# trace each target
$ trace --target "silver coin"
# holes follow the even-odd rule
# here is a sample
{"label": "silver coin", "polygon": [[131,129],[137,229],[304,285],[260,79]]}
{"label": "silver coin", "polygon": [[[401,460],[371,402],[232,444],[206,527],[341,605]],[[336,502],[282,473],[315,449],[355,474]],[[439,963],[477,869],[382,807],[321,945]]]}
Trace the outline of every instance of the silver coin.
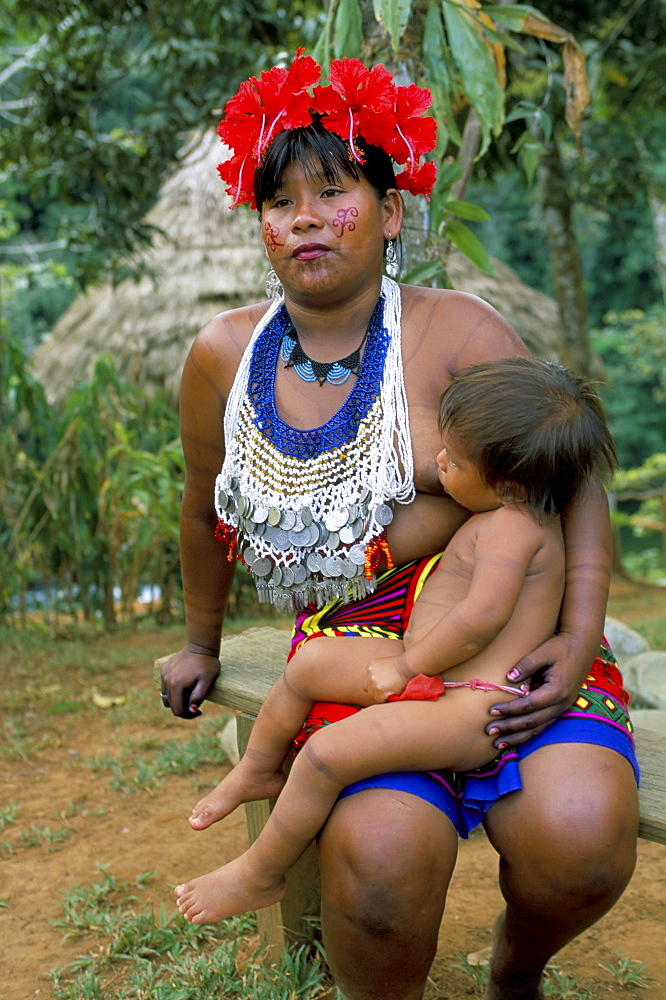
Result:
{"label": "silver coin", "polygon": [[324,521],[329,532],[337,531],[347,523],[348,517],[348,512],[346,507],[333,509],[326,517]]}
{"label": "silver coin", "polygon": [[364,487],[359,498],[359,504],[365,504],[370,499],[371,495],[371,491],[368,486],[364,486]]}
{"label": "silver coin", "polygon": [[266,522],[268,517],[269,509],[266,507],[261,505],[257,505],[254,512],[254,521],[258,524],[262,524]]}
{"label": "silver coin", "polygon": [[393,519],[393,513],[390,507],[385,504],[380,504],[375,508],[374,515],[379,525],[385,526],[389,525]]}
{"label": "silver coin", "polygon": [[283,577],[283,571],[279,566],[275,566],[271,575],[270,579],[270,583],[274,586],[278,586],[281,584]]}
{"label": "silver coin", "polygon": [[293,566],[294,584],[299,586],[304,583],[307,577],[307,572],[306,568],[303,564],[299,563]]}
{"label": "silver coin", "polygon": [[255,575],[261,577],[269,576],[273,567],[272,560],[266,557],[263,557],[256,560],[252,568]]}
{"label": "silver coin", "polygon": [[226,510],[229,499],[228,495],[223,489],[219,489],[217,495],[218,505],[221,509]]}
{"label": "silver coin", "polygon": [[240,516],[245,517],[248,507],[248,501],[244,496],[240,496],[238,503],[238,512]]}
{"label": "silver coin", "polygon": [[270,507],[267,518],[269,525],[275,527],[279,524],[281,517],[281,511],[275,507]]}
{"label": "silver coin", "polygon": [[283,551],[289,548],[291,544],[289,533],[278,527],[271,535],[271,541],[276,548]]}
{"label": "silver coin", "polygon": [[348,522],[351,523],[356,520],[359,514],[359,508],[357,504],[350,504],[348,508]]}
{"label": "silver coin", "polygon": [[321,569],[321,558],[318,553],[314,552],[310,552],[307,557],[307,566],[311,573],[319,572]]}
{"label": "silver coin", "polygon": [[286,588],[291,587],[294,582],[294,574],[293,570],[289,567],[285,567],[282,571],[282,586]]}
{"label": "silver coin", "polygon": [[232,477],[229,483],[229,487],[232,493],[234,493],[238,490],[239,486],[239,482],[236,477]]}
{"label": "silver coin", "polygon": [[338,556],[331,556],[326,559],[324,565],[324,571],[327,577],[339,577],[342,573],[342,559]]}
{"label": "silver coin", "polygon": [[365,547],[360,544],[356,544],[349,551],[348,558],[355,566],[364,566],[365,562]]}
{"label": "silver coin", "polygon": [[265,534],[267,526],[267,522],[263,522],[255,523],[254,532],[254,536],[261,537]]}
{"label": "silver coin", "polygon": [[358,540],[364,534],[365,530],[365,519],[358,517],[354,522],[352,526],[353,535],[355,540]]}
{"label": "silver coin", "polygon": [[347,579],[351,579],[355,576],[357,571],[357,567],[347,559],[342,559],[342,575]]}
{"label": "silver coin", "polygon": [[328,530],[323,522],[317,522],[317,524],[312,526],[317,528],[318,535],[316,544],[320,546],[327,542],[328,534]]}
{"label": "silver coin", "polygon": [[284,510],[281,514],[279,526],[286,531],[289,531],[294,528],[296,521],[296,516],[293,510]]}
{"label": "silver coin", "polygon": [[243,552],[243,559],[247,565],[251,568],[257,558],[257,554],[251,546],[247,546]]}
{"label": "silver coin", "polygon": [[353,526],[348,524],[341,528],[339,535],[341,542],[345,545],[351,545],[356,539],[353,530]]}
{"label": "silver coin", "polygon": [[328,532],[328,536],[326,542],[329,548],[335,551],[339,546],[339,535],[337,531]]}
{"label": "silver coin", "polygon": [[306,506],[301,509],[300,514],[301,519],[303,524],[307,527],[311,526],[313,522],[313,517],[311,509]]}
{"label": "silver coin", "polygon": [[307,547],[310,543],[310,529],[303,528],[301,531],[293,530],[289,532],[289,538],[292,544],[297,547]]}

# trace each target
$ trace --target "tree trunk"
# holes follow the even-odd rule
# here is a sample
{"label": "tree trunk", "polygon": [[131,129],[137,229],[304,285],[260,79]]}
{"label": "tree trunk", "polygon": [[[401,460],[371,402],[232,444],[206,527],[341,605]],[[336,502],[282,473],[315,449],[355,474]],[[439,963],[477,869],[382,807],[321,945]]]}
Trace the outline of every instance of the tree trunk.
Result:
{"label": "tree trunk", "polygon": [[557,142],[553,139],[548,143],[547,150],[539,165],[538,172],[541,208],[549,252],[554,289],[564,333],[562,359],[565,364],[585,376],[592,375],[592,357],[587,320],[587,308],[582,279],[582,270],[573,223],[572,204],[568,191],[566,177]]}

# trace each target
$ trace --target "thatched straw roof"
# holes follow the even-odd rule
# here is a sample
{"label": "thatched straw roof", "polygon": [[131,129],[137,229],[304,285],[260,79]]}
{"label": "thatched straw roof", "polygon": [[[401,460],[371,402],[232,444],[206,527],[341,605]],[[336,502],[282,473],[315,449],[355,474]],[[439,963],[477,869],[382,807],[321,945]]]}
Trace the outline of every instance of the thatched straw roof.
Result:
{"label": "thatched straw roof", "polygon": [[[52,402],[59,404],[77,383],[88,378],[99,355],[111,353],[122,376],[150,390],[160,387],[175,401],[183,362],[195,333],[212,316],[220,310],[263,299],[267,264],[259,239],[260,233],[256,215],[244,207],[229,211],[229,201],[215,169],[225,153],[214,132],[195,143],[185,153],[178,168],[164,184],[159,199],[145,220],[163,230],[152,248],[144,254],[155,279],[125,280],[116,287],[108,284],[93,288],[78,296],[58,322],[51,335],[34,353],[33,368]],[[449,273],[454,286],[482,296],[504,314],[536,355],[553,358],[558,357],[561,329],[556,305],[551,299],[523,284],[512,270],[496,261],[494,278],[486,276],[456,251],[449,257]]]}

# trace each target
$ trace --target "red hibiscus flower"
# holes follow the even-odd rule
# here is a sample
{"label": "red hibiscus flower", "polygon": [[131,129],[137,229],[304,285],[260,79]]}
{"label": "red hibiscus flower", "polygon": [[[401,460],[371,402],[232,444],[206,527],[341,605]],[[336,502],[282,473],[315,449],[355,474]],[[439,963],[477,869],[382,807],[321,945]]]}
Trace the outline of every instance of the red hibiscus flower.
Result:
{"label": "red hibiscus flower", "polygon": [[407,190],[414,195],[423,194],[427,199],[431,192],[436,180],[437,174],[437,168],[435,163],[431,162],[425,162],[422,166],[413,171],[407,170],[402,172],[396,176],[396,185],[398,189]]}
{"label": "red hibiscus flower", "polygon": [[312,109],[323,116],[322,124],[348,142],[353,156],[361,163],[362,158],[354,143],[354,139],[360,134],[372,145],[380,145],[392,132],[396,90],[390,74],[381,63],[369,70],[357,59],[345,59],[332,61],[329,73],[330,86],[324,87],[315,87]]}

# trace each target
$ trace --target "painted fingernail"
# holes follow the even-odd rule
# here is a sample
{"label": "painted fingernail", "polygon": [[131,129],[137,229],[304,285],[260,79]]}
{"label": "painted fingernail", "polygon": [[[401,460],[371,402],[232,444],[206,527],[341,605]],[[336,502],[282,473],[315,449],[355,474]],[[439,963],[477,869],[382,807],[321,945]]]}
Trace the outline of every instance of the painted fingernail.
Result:
{"label": "painted fingernail", "polygon": [[488,732],[488,734],[492,736],[496,736],[500,734],[498,729],[493,727]]}
{"label": "painted fingernail", "polygon": [[507,674],[507,678],[511,680],[517,680],[520,676],[520,672],[516,668],[512,668]]}
{"label": "painted fingernail", "polygon": [[504,742],[500,742],[502,743],[497,744],[497,748],[501,750],[507,748],[508,746],[508,744]]}

